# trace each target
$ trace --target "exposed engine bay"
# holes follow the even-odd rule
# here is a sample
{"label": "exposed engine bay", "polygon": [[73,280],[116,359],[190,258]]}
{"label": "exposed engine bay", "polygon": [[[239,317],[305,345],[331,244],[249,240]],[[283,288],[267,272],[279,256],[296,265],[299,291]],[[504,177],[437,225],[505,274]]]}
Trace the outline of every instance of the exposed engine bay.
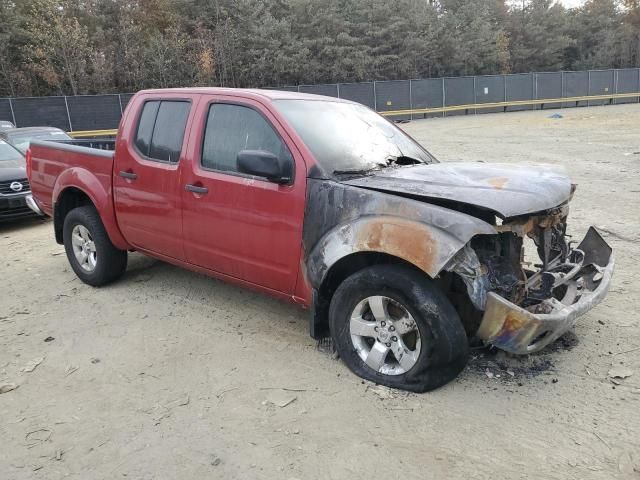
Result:
{"label": "exposed engine bay", "polygon": [[[465,284],[469,298],[476,309],[484,312],[477,335],[487,342],[514,353],[528,353],[539,350],[573,326],[576,317],[600,301],[606,293],[613,266],[611,249],[594,228],[590,228],[584,239],[576,248],[572,248],[574,243],[566,233],[568,209],[567,204],[539,214],[514,218],[495,226],[498,235],[477,235],[454,257],[446,269],[458,274]],[[525,242],[531,242],[536,259],[529,260],[526,254]],[[608,277],[603,289],[598,289],[606,273]]]}

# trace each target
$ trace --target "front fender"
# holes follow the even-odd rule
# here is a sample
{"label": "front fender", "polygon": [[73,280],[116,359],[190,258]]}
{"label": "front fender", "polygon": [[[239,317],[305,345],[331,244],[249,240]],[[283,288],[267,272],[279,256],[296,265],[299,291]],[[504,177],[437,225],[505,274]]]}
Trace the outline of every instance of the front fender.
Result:
{"label": "front fender", "polygon": [[470,215],[419,201],[371,190],[354,187],[334,182],[311,181],[309,185],[308,209],[305,224],[306,275],[313,288],[319,288],[327,273],[340,259],[358,252],[374,252],[383,253],[403,259],[419,268],[432,278],[438,275],[447,263],[475,234],[497,234],[493,226]]}
{"label": "front fender", "polygon": [[83,167],[72,167],[62,172],[56,180],[53,190],[52,197],[54,209],[54,216],[56,205],[60,197],[67,189],[72,188],[79,190],[87,196],[96,208],[107,233],[111,241],[115,247],[124,250],[131,248],[124,238],[118,227],[115,213],[113,205],[113,196],[111,173],[94,173]]}

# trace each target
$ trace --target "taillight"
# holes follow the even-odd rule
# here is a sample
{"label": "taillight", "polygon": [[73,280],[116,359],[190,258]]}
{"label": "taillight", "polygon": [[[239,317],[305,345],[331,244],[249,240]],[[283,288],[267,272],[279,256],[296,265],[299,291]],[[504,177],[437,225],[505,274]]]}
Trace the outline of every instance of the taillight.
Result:
{"label": "taillight", "polygon": [[26,165],[27,176],[30,180],[31,179],[32,165],[32,153],[30,148],[28,148],[25,155]]}

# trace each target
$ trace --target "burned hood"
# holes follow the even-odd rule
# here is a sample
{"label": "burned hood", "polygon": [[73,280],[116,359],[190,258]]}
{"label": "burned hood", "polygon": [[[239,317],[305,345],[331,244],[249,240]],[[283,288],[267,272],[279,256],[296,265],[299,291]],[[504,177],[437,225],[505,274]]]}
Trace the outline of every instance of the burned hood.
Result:
{"label": "burned hood", "polygon": [[369,176],[347,180],[346,184],[384,192],[404,194],[423,199],[438,199],[463,203],[488,209],[505,218],[541,211],[558,206],[569,199],[571,192],[571,181],[562,168],[550,165],[524,165],[473,163],[435,163],[426,165],[384,169]]}

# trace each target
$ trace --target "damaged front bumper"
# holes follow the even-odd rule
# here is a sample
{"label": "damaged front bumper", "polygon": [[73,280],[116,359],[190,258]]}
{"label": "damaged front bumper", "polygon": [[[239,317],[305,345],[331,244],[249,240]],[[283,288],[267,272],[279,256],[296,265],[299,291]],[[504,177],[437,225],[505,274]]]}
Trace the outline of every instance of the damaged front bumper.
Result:
{"label": "damaged front bumper", "polygon": [[592,226],[583,240],[577,248],[571,252],[571,260],[559,267],[567,266],[564,273],[556,275],[556,283],[562,286],[564,293],[561,300],[551,297],[532,307],[525,309],[505,299],[494,292],[488,292],[483,318],[477,333],[478,337],[486,342],[506,351],[517,354],[526,354],[538,351],[561,336],[575,325],[577,317],[581,316],[603,300],[608,292],[614,268],[614,260],[611,248]]}

